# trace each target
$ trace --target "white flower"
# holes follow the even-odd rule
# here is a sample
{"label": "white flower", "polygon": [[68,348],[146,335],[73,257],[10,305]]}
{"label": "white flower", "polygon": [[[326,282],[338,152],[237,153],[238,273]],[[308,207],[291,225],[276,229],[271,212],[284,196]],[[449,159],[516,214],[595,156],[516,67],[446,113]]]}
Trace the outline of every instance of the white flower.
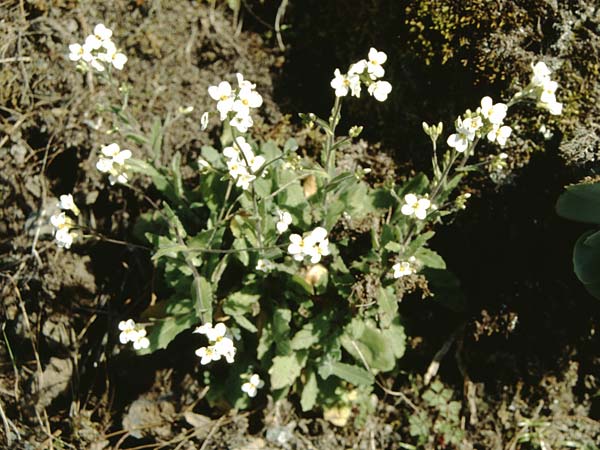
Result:
{"label": "white flower", "polygon": [[532,63],[532,68],[533,72],[531,82],[535,86],[542,86],[550,77],[551,71],[544,62],[540,61],[533,65]]}
{"label": "white flower", "polygon": [[414,256],[411,256],[408,261],[404,261],[397,263],[392,266],[393,273],[393,277],[397,279],[406,276],[416,273],[414,266],[416,260]]}
{"label": "white flower", "polygon": [[147,348],[150,346],[150,342],[148,338],[144,336],[139,336],[138,340],[133,341],[133,346],[135,350],[138,350]]}
{"label": "white flower", "polygon": [[112,64],[114,68],[118,70],[122,70],[124,66],[127,61],[127,56],[122,53],[117,51],[115,44],[111,41],[104,44],[105,52],[98,54],[98,59],[107,63]]}
{"label": "white flower", "polygon": [[548,79],[541,85],[542,91],[539,98],[540,102],[545,103],[551,103],[556,101],[555,93],[558,87],[558,82]]}
{"label": "white flower", "polygon": [[252,174],[258,172],[265,162],[265,158],[260,155],[255,155],[251,149],[242,149],[243,157],[242,161],[247,165],[247,167]]}
{"label": "white flower", "polygon": [[277,215],[278,219],[276,224],[277,232],[280,234],[284,233],[292,222],[292,217],[290,213],[286,211],[281,210],[277,210]]}
{"label": "white flower", "polygon": [[335,95],[338,97],[343,97],[347,95],[350,90],[352,95],[356,97],[360,97],[361,87],[360,77],[356,74],[341,74],[340,69],[335,69],[334,74],[334,79],[331,80],[330,85],[335,91]]}
{"label": "white flower", "polygon": [[201,130],[203,130],[203,131],[207,129],[209,122],[209,114],[208,112],[204,112],[201,117]]}
{"label": "white flower", "polygon": [[150,343],[146,335],[147,333],[143,325],[137,324],[131,319],[125,321],[121,321],[118,325],[119,330],[121,330],[119,337],[120,343],[125,344],[131,341],[135,350],[144,349],[149,347]]}
{"label": "white flower", "polygon": [[56,228],[54,237],[57,244],[60,248],[64,248],[69,249],[73,243],[75,235],[65,228],[57,229]]}
{"label": "white flower", "polygon": [[312,264],[318,263],[322,257],[330,254],[329,241],[327,238],[327,230],[321,227],[317,227],[304,238],[297,234],[290,235],[290,244],[288,247],[288,252],[296,261],[302,261],[305,257],[309,257]]}
{"label": "white flower", "polygon": [[368,56],[367,65],[367,70],[371,78],[371,79],[375,80],[384,76],[385,72],[382,66],[387,60],[387,56],[384,52],[378,51],[374,48],[370,48]]}
{"label": "white flower", "polygon": [[57,206],[62,210],[68,211],[72,211],[75,215],[79,215],[80,212],[78,208],[75,204],[73,198],[71,194],[67,194],[65,195],[61,195],[59,198],[59,202]]}
{"label": "white flower", "polygon": [[557,82],[550,80],[546,80],[543,84],[539,89],[541,89],[541,93],[539,93],[539,106],[543,108],[548,110],[551,114],[555,115],[559,115],[562,113],[562,109],[563,105],[556,100],[555,92],[558,86]]}
{"label": "white flower", "polygon": [[504,146],[509,136],[511,135],[512,131],[511,127],[505,126],[494,125],[492,129],[487,133],[487,139],[491,142],[496,141],[500,146]]}
{"label": "white flower", "polygon": [[102,40],[97,37],[96,35],[92,34],[87,36],[84,42],[84,46],[85,46],[91,50],[97,50],[101,48],[102,46]]}
{"label": "white flower", "polygon": [[234,344],[231,338],[227,337],[222,337],[217,341],[216,341],[213,347],[220,355],[224,357],[228,363],[233,363],[236,351]]}
{"label": "white flower", "polygon": [[250,183],[257,178],[252,174],[258,172],[265,162],[265,158],[260,155],[255,155],[250,144],[246,142],[245,137],[238,137],[232,146],[226,147],[223,151],[224,156],[228,159],[227,164],[230,176],[236,181],[236,186],[240,187],[246,191],[249,187]]}
{"label": "white flower", "polygon": [[264,273],[269,272],[274,269],[275,266],[270,260],[262,258],[264,259],[258,259],[255,269],[259,271],[266,272]]}
{"label": "white flower", "polygon": [[71,246],[76,236],[77,235],[70,230],[75,224],[72,219],[65,214],[65,212],[60,212],[62,213],[55,214],[50,217],[50,222],[54,228],[54,236],[56,243],[60,248],[64,248],[69,249]]}
{"label": "white flower", "polygon": [[506,116],[508,108],[506,104],[500,103],[493,104],[492,97],[486,96],[481,99],[481,106],[479,110],[482,116],[486,119],[492,124],[497,125],[501,124]]}
{"label": "white flower", "polygon": [[317,242],[312,245],[307,247],[305,251],[306,256],[310,257],[310,261],[312,264],[316,264],[320,262],[321,258],[330,254],[329,245],[329,239],[324,239],[324,240]]}
{"label": "white flower", "polygon": [[401,213],[408,216],[414,216],[422,221],[427,215],[427,210],[432,207],[431,203],[429,199],[424,197],[419,198],[414,193],[410,193],[405,195],[404,199],[406,203],[401,207]]}
{"label": "white flower", "polygon": [[539,129],[539,133],[542,135],[545,140],[549,140],[552,138],[553,134],[552,130],[551,130],[544,125],[546,124],[542,124]]}
{"label": "white flower", "polygon": [[204,347],[198,348],[195,352],[196,355],[201,358],[200,365],[206,365],[213,361],[217,361],[221,358],[221,354],[212,346]]}
{"label": "white flower", "polygon": [[136,331],[136,323],[131,319],[127,319],[129,320],[119,322],[118,329],[121,330],[119,337],[121,343],[124,344],[128,343],[131,339],[130,338]]}
{"label": "white flower", "polygon": [[240,89],[254,89],[256,88],[256,84],[252,83],[249,81],[244,79],[243,75],[240,73],[236,73],[236,78]]}
{"label": "white flower", "polygon": [[236,181],[240,176],[249,174],[244,162],[237,158],[231,158],[227,163],[228,170],[231,177]]}
{"label": "white flower", "polygon": [[218,101],[217,105],[217,109],[220,114],[220,120],[225,120],[228,114],[232,110],[235,98],[232,91],[231,85],[226,81],[222,81],[216,86],[211,86],[207,89],[209,94],[214,100]]}
{"label": "white flower", "polygon": [[367,61],[363,59],[351,65],[349,69],[348,74],[349,76],[354,75],[362,75],[365,71],[367,68]]}
{"label": "white flower", "polygon": [[370,84],[368,88],[369,94],[373,96],[377,100],[381,102],[385,101],[392,89],[392,87],[390,83],[386,81],[377,81]]}
{"label": "white flower", "polygon": [[240,102],[243,107],[250,108],[257,108],[261,106],[263,102],[262,96],[258,92],[247,86],[243,86],[245,87],[241,87],[238,93],[236,102]]}
{"label": "white flower", "polygon": [[447,140],[447,144],[454,149],[459,152],[464,152],[468,147],[470,142],[474,139],[476,130],[474,121],[469,118],[463,120],[459,117],[457,118],[456,129],[457,133],[450,135]]}
{"label": "white flower", "polygon": [[258,374],[253,374],[250,378],[248,382],[242,384],[241,389],[244,392],[250,397],[255,397],[258,389],[262,388],[264,385],[264,381],[260,378]]}
{"label": "white flower", "polygon": [[221,323],[218,323],[213,327],[208,328],[205,333],[207,337],[210,341],[216,341],[222,338],[226,335],[227,331],[226,327],[224,323],[220,322]]}
{"label": "white flower", "polygon": [[94,28],[93,32],[95,37],[101,42],[109,41],[111,38],[113,33],[111,29],[107,28],[104,24],[100,23],[94,27]]}
{"label": "white flower", "polygon": [[131,158],[132,152],[126,149],[121,150],[118,144],[114,143],[101,148],[102,156],[95,165],[100,172],[109,174],[109,181],[112,186],[117,182],[122,183],[126,183],[128,180],[125,165],[126,160]]}
{"label": "white flower", "polygon": [[192,332],[195,333],[206,335],[211,332],[212,328],[212,323],[208,322],[198,327]]}
{"label": "white flower", "polygon": [[288,252],[295,260],[300,261],[304,260],[305,241],[300,235],[296,234],[291,234],[289,237],[290,243],[288,247]]}
{"label": "white flower", "polygon": [[240,113],[238,112],[229,122],[231,126],[235,128],[241,133],[246,133],[249,128],[253,126],[253,121],[252,117],[248,114]]}
{"label": "white flower", "polygon": [[201,358],[201,364],[205,365],[213,361],[221,360],[219,359],[224,356],[228,363],[233,363],[236,350],[234,344],[231,338],[227,336],[227,331],[226,326],[222,323],[217,323],[214,327],[209,322],[195,329],[194,332],[197,333],[206,335],[211,344],[207,347],[202,347],[196,350],[195,354]]}
{"label": "white flower", "polygon": [[550,114],[554,115],[558,115],[562,114],[563,104],[559,102],[555,101],[554,102],[545,104],[542,106],[546,107]]}
{"label": "white flower", "polygon": [[82,59],[87,60],[91,60],[91,54],[88,54],[88,48],[85,47],[77,43],[69,45],[69,52],[70,52],[68,56],[71,61],[78,61]]}
{"label": "white flower", "polygon": [[58,229],[64,228],[67,224],[68,219],[65,213],[61,212],[50,217],[50,221],[53,226]]}

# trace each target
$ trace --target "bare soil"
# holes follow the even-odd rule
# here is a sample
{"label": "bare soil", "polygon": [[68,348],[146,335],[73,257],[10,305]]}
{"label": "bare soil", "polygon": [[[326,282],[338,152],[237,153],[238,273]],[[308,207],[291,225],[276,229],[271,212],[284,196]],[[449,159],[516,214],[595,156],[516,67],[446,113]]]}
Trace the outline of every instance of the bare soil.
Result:
{"label": "bare soil", "polygon": [[[140,313],[156,296],[153,267],[146,249],[100,240],[65,252],[55,247],[47,223],[60,194],[72,192],[103,235],[125,242],[133,240],[133,225],[145,206],[139,195],[124,188],[108,187],[94,167],[96,151],[112,139],[105,133],[110,116],[97,107],[111,97],[104,86],[75,71],[66,56],[68,44],[81,41],[99,21],[108,25],[130,58],[122,76],[132,87],[129,103],[143,130],[149,131],[155,119],[189,105],[195,110],[169,128],[161,157],[166,163],[177,150],[187,162],[197,159],[200,147],[219,138],[216,129],[200,130],[200,115],[210,107],[206,87],[239,71],[256,83],[266,102],[255,130],[260,137],[282,141],[300,130],[294,113],[312,111],[325,114],[330,97],[328,82],[335,66],[343,66],[348,51],[335,46],[341,37],[323,25],[335,17],[327,5],[305,20],[310,11],[294,1],[285,16],[292,29],[284,35],[287,51],[279,51],[272,28],[279,2],[242,2],[242,26],[223,2],[159,1],[6,1],[0,5],[0,276],[2,338],[0,344],[0,449],[64,448],[84,449],[344,449],[563,449],[597,450],[600,446],[600,303],[588,296],[571,272],[571,246],[583,227],[555,217],[553,204],[565,185],[577,177],[559,156],[556,138],[503,186],[479,180],[472,181],[475,196],[468,210],[435,238],[434,246],[460,278],[468,308],[457,313],[416,294],[405,299],[401,306],[412,342],[398,378],[389,382],[396,395],[379,390],[374,415],[338,428],[316,414],[300,415],[295,399],[274,404],[269,401],[248,412],[211,410],[202,399],[206,391],[193,352],[192,334],[183,332],[166,350],[141,358],[118,345],[117,322]],[[403,171],[424,168],[425,139],[420,132],[420,120],[445,119],[449,125],[469,91],[469,104],[476,104],[481,84],[471,93],[472,74],[464,67],[454,76],[450,95],[438,115],[422,112],[436,103],[414,103],[432,93],[442,93],[452,67],[428,68],[416,59],[400,61],[390,69],[394,88],[406,102],[385,107],[378,113],[350,108],[343,125],[360,123],[373,129],[345,157],[365,162],[374,168],[373,180],[381,181]],[[438,379],[453,390],[453,399],[462,403],[460,429],[465,432],[460,446],[450,446],[435,434],[419,447],[409,431],[408,417],[422,410],[435,420],[438,414],[424,403],[421,395],[426,388],[423,377],[435,355],[447,342],[450,350],[441,361]],[[351,38],[362,46],[353,58],[373,44],[389,45],[393,29],[388,26]],[[310,153],[311,140],[301,134],[301,142]]]}

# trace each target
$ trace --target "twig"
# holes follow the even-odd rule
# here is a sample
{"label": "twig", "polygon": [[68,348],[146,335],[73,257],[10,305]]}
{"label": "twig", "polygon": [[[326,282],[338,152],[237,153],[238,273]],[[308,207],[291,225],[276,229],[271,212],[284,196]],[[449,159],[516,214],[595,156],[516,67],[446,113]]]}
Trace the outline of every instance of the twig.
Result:
{"label": "twig", "polygon": [[287,9],[288,0],[282,0],[277,12],[275,20],[275,30],[278,44],[281,51],[285,51],[285,46],[282,39],[280,25],[281,20],[285,13],[286,7]]}
{"label": "twig", "polygon": [[462,323],[448,338],[434,356],[424,376],[424,384],[428,385],[433,378],[437,373],[439,369],[441,361],[445,356],[451,347],[458,335],[464,328],[464,323]]}
{"label": "twig", "polygon": [[371,373],[374,377],[377,385],[385,392],[390,395],[395,396],[400,398],[414,410],[412,411],[418,411],[417,406],[403,393],[398,391],[394,391],[387,388],[375,375],[366,360],[362,352],[354,340],[350,340],[352,344],[359,355],[363,364],[369,373]]}
{"label": "twig", "polygon": [[221,426],[221,422],[223,421],[224,416],[221,416],[213,426],[209,432],[202,445],[199,450],[205,450],[210,440],[214,434],[219,428]]}
{"label": "twig", "polygon": [[12,443],[12,438],[10,432],[11,427],[17,436],[17,440],[21,440],[20,434],[13,422],[9,420],[6,416],[1,402],[0,403],[0,415],[2,419],[3,424],[4,424],[6,439],[8,447],[11,447]]}
{"label": "twig", "polygon": [[31,57],[11,57],[7,58],[4,58],[0,59],[0,64],[14,62],[30,62],[32,61]]}
{"label": "twig", "polygon": [[469,411],[469,421],[470,425],[475,425],[478,423],[477,408],[475,398],[475,384],[471,381],[467,371],[466,366],[462,357],[462,353],[464,344],[464,337],[461,335],[457,341],[457,344],[455,354],[457,365],[464,379],[463,386],[463,394],[466,398]]}

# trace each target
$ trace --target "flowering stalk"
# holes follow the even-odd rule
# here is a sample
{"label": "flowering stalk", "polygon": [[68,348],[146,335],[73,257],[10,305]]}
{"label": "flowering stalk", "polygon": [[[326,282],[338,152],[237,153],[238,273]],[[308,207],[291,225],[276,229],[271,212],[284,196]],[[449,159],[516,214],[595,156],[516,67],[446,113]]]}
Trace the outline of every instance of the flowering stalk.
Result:
{"label": "flowering stalk", "polygon": [[[258,207],[257,197],[255,189],[254,184],[251,184],[251,196],[253,205],[255,222],[255,230],[260,249],[263,247],[262,236],[262,222]],[[234,142],[238,145],[240,153],[247,167],[251,167],[250,163],[246,155],[242,149],[241,142],[238,142],[238,139],[242,136],[239,136],[232,126],[232,133],[234,138]]]}

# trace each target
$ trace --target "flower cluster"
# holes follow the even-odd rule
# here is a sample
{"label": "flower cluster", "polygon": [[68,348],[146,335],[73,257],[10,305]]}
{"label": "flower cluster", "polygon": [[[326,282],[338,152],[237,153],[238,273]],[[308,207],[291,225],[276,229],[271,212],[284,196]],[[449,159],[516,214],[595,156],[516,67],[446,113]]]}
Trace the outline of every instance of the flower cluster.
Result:
{"label": "flower cluster", "polygon": [[292,222],[292,215],[288,212],[283,210],[277,209],[276,214],[277,221],[276,224],[277,233],[281,234],[287,231],[289,226]]}
{"label": "flower cluster", "polygon": [[406,261],[402,261],[393,265],[392,267],[393,273],[393,277],[397,279],[402,277],[411,275],[417,272],[415,267],[416,259],[413,255]]}
{"label": "flower cluster", "polygon": [[555,93],[558,87],[558,83],[550,78],[551,71],[544,62],[539,61],[534,66],[532,63],[532,69],[533,71],[530,83],[530,88],[534,97],[537,99],[539,106],[549,111],[553,115],[560,115],[562,112],[563,104],[557,101]]}
{"label": "flower cluster", "polygon": [[196,350],[195,354],[201,358],[200,364],[205,365],[213,361],[217,361],[224,357],[228,363],[233,363],[236,351],[233,341],[227,334],[227,327],[222,323],[218,323],[213,327],[211,323],[206,323],[199,327],[193,332],[204,335],[208,338],[210,346],[202,347]]}
{"label": "flower cluster", "polygon": [[513,130],[508,126],[502,124],[506,116],[508,107],[505,103],[493,103],[492,97],[486,96],[481,99],[480,105],[474,113],[468,110],[463,117],[458,117],[455,123],[456,133],[450,135],[447,140],[447,144],[458,152],[462,153],[467,150],[472,142],[477,138],[486,136],[489,142],[496,142],[503,147]]}
{"label": "flower cluster", "polygon": [[109,181],[111,185],[117,183],[126,183],[128,180],[125,163],[127,159],[131,158],[132,154],[131,150],[121,150],[118,144],[114,143],[102,147],[101,151],[102,155],[96,164],[97,169],[101,172],[109,174]]}
{"label": "flower cluster", "polygon": [[295,234],[289,235],[290,243],[288,247],[288,253],[297,261],[302,261],[305,257],[309,257],[312,264],[316,264],[320,261],[322,257],[330,254],[329,245],[329,241],[327,237],[327,230],[321,227],[317,227],[305,237]]}
{"label": "flower cluster", "polygon": [[54,228],[54,237],[56,242],[59,247],[69,249],[77,235],[72,229],[77,225],[72,218],[68,216],[66,212],[71,212],[76,216],[78,216],[80,212],[78,208],[75,204],[71,194],[60,195],[59,201],[57,205],[62,211],[51,216],[50,221]]}
{"label": "flower cluster", "polygon": [[368,59],[363,59],[351,65],[347,73],[343,75],[339,69],[335,69],[334,74],[334,78],[329,85],[335,90],[336,97],[344,97],[349,93],[353,96],[360,97],[362,85],[366,85],[368,93],[376,99],[381,102],[385,101],[392,89],[390,82],[379,80],[384,76],[385,72],[383,65],[387,59],[387,55],[383,52],[371,48],[368,54]]}
{"label": "flower cluster", "polygon": [[242,384],[241,389],[244,392],[250,397],[254,397],[257,395],[257,391],[264,386],[264,382],[258,374],[253,374],[249,377],[249,381]]}
{"label": "flower cluster", "polygon": [[223,150],[223,154],[227,159],[227,165],[230,175],[236,182],[236,186],[240,187],[244,190],[248,189],[251,182],[257,178],[254,174],[258,172],[265,162],[265,158],[259,155],[255,155],[250,144],[246,141],[244,137],[240,135],[235,141],[233,146],[227,147]]}
{"label": "flower cluster", "polygon": [[127,60],[127,56],[117,50],[115,43],[111,39],[113,32],[102,24],[99,24],[94,27],[93,33],[86,38],[83,45],[77,43],[69,45],[69,59],[73,61],[80,61],[99,72],[105,71],[106,67],[111,66],[118,70],[122,70]]}
{"label": "flower cluster", "polygon": [[119,330],[121,330],[119,337],[120,342],[123,344],[127,344],[128,342],[132,342],[135,350],[145,349],[149,347],[150,343],[146,335],[146,331],[144,326],[135,323],[131,318],[125,321],[121,321],[118,325]]}
{"label": "flower cluster", "polygon": [[[241,133],[246,133],[249,128],[253,125],[253,120],[250,114],[251,109],[260,107],[263,102],[262,96],[255,91],[256,85],[244,79],[243,74],[237,73],[238,89],[233,89],[229,82],[223,81],[215,86],[211,86],[207,89],[209,94],[217,103],[217,109],[220,115],[220,121],[229,120],[229,124]],[[206,117],[203,121],[208,122]]]}
{"label": "flower cluster", "polygon": [[261,271],[267,273],[271,271],[275,268],[275,264],[271,261],[267,259],[263,258],[262,258],[257,261],[256,268],[255,266],[256,270]]}
{"label": "flower cluster", "polygon": [[426,197],[419,197],[413,193],[409,193],[404,196],[405,204],[401,208],[401,214],[408,216],[413,216],[421,220],[425,219],[427,215],[427,211],[434,208],[430,200]]}

